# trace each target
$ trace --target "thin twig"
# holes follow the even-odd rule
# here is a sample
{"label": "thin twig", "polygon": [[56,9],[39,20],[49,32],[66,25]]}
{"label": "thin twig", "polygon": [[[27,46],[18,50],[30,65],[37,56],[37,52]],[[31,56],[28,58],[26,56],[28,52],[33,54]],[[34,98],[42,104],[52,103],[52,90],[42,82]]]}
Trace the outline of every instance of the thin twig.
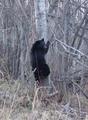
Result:
{"label": "thin twig", "polygon": [[88,98],[88,97],[81,87],[81,86],[77,84],[77,83],[72,80],[71,81],[72,83],[77,86],[86,98],[87,100]]}

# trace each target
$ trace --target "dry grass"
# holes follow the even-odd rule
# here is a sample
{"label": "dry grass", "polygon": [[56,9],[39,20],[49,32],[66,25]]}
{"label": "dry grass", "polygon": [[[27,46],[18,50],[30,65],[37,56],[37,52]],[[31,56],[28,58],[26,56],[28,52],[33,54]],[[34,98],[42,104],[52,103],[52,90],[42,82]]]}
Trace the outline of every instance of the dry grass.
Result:
{"label": "dry grass", "polygon": [[36,95],[32,93],[34,93],[35,92],[31,90],[33,89],[29,87],[28,86],[26,82],[25,83],[21,81],[17,80],[18,81],[10,80],[8,83],[6,80],[2,79],[0,81],[0,120],[88,120],[88,114],[86,110],[82,111],[82,103],[84,108],[84,106],[88,106],[88,101],[82,97],[81,97],[78,95],[70,96],[70,99],[68,103],[64,105],[62,101],[59,105],[55,100],[52,101],[49,99],[42,100],[38,99],[38,92],[37,90]]}

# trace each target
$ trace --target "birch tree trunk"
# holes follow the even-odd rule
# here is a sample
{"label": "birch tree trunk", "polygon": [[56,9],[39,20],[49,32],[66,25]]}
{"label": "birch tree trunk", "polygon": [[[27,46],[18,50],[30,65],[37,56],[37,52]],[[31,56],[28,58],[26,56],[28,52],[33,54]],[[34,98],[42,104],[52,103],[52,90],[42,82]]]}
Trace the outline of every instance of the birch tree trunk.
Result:
{"label": "birch tree trunk", "polygon": [[35,11],[36,25],[36,30],[38,34],[38,39],[44,38],[46,42],[47,38],[47,26],[46,13],[46,4],[45,0],[36,0],[34,1]]}

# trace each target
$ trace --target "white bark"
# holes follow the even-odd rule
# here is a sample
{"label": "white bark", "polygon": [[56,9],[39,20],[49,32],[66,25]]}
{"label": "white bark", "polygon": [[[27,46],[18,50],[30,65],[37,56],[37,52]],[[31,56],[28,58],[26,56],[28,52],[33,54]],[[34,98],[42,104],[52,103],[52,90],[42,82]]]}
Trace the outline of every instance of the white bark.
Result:
{"label": "white bark", "polygon": [[46,14],[46,9],[45,0],[35,0],[34,4],[35,8],[35,12],[36,24],[36,30],[38,34],[38,39],[44,38],[46,42],[47,38],[47,27]]}

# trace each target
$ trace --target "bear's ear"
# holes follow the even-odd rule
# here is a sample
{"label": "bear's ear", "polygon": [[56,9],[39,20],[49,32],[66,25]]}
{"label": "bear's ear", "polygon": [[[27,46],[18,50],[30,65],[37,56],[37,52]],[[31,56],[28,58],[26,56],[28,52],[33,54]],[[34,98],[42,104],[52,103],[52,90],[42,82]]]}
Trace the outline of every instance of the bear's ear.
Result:
{"label": "bear's ear", "polygon": [[43,41],[44,41],[44,38],[40,39]]}

